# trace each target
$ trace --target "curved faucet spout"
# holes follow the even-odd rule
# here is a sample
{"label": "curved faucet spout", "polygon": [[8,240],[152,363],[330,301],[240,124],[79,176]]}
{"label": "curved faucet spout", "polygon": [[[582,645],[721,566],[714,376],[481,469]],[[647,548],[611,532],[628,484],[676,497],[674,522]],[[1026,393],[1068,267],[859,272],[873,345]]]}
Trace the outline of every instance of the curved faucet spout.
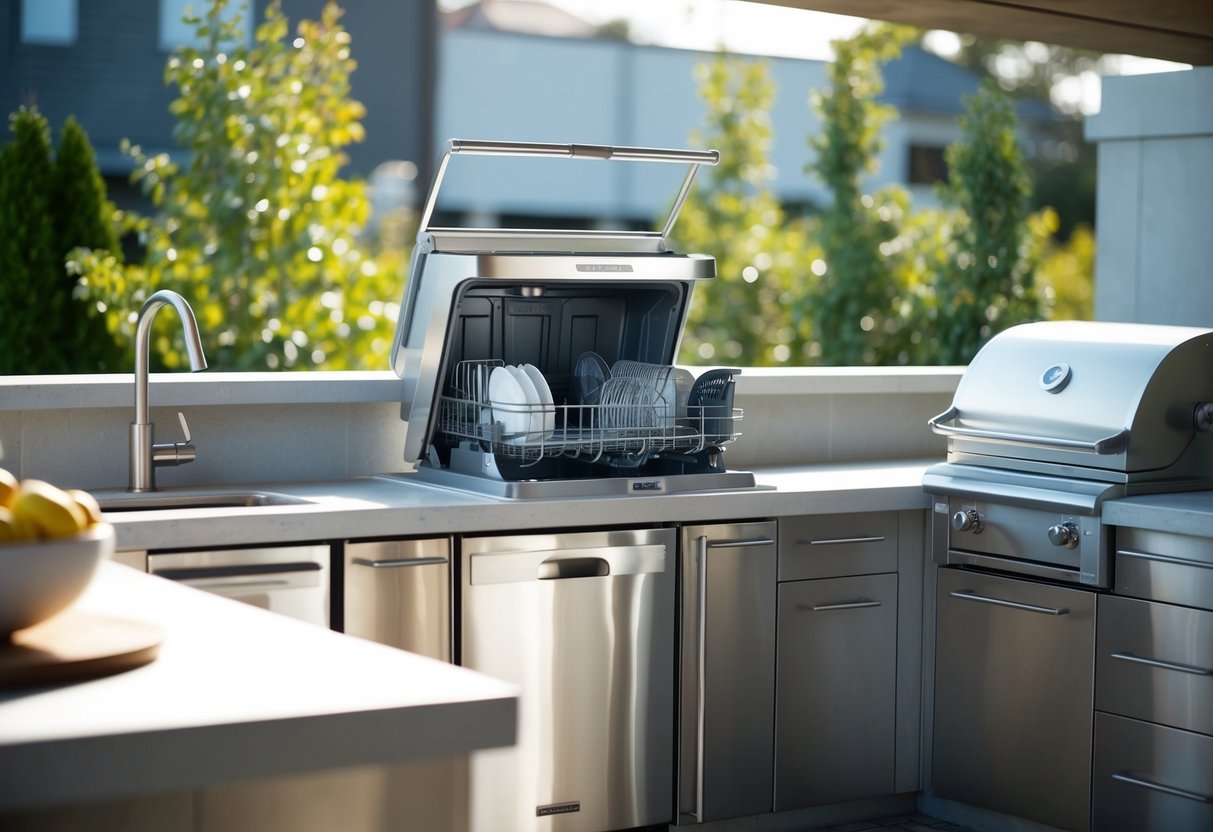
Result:
{"label": "curved faucet spout", "polygon": [[150,423],[149,406],[149,357],[152,322],[158,310],[165,305],[171,305],[176,311],[183,326],[186,348],[192,371],[197,373],[207,367],[195,316],[187,301],[178,293],[168,290],[159,290],[146,300],[140,312],[136,328],[135,345],[135,420],[130,427],[130,492],[155,491],[154,468],[159,465],[177,465],[191,462],[195,457],[196,450],[190,442],[190,436],[183,415],[181,419],[186,442],[163,445],[154,445],[154,426]]}

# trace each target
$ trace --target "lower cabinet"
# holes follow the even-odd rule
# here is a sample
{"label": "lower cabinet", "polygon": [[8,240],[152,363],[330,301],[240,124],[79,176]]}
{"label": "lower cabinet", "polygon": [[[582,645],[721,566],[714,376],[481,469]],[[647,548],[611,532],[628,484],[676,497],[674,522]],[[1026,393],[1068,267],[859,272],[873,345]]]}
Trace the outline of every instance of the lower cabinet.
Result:
{"label": "lower cabinet", "polygon": [[786,582],[778,590],[776,719],[774,808],[777,812],[894,793],[896,690],[897,602],[898,579],[896,573]]}

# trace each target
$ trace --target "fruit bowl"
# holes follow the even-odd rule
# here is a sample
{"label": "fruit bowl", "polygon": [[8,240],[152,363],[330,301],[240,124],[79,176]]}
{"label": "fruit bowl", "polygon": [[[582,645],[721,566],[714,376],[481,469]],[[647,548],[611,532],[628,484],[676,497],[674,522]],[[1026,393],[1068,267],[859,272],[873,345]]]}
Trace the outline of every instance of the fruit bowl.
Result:
{"label": "fruit bowl", "polygon": [[110,523],[94,523],[76,535],[47,539],[0,543],[0,639],[7,638],[13,631],[29,627],[51,617],[73,603],[89,584],[99,563],[113,554],[115,542],[114,531]]}

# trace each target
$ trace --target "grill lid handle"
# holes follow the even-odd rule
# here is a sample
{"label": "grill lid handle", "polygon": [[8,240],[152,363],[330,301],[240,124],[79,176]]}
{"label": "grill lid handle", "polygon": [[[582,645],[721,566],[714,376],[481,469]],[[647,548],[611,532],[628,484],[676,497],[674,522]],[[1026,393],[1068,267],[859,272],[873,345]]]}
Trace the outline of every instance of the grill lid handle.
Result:
{"label": "grill lid handle", "polygon": [[970,438],[1002,442],[1027,447],[1068,450],[1104,455],[1117,453],[1126,446],[1130,435],[1129,429],[1123,429],[1115,434],[1092,441],[1075,440],[1056,437],[1046,437],[958,426],[960,411],[954,406],[927,421],[928,425],[934,433],[951,438]]}

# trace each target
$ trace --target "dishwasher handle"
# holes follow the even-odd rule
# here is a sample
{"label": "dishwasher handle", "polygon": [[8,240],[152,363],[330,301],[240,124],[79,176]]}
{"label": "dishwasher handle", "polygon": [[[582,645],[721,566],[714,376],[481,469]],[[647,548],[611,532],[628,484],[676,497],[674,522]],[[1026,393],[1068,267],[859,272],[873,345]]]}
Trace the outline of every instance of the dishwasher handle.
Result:
{"label": "dishwasher handle", "polygon": [[594,577],[605,577],[610,575],[610,563],[606,559],[598,557],[572,557],[570,558],[553,558],[545,560],[539,564],[536,574],[537,580],[555,580]]}
{"label": "dishwasher handle", "polygon": [[667,563],[667,547],[663,544],[642,544],[638,545],[612,545],[597,547],[511,551],[491,551],[474,553],[468,560],[470,585],[481,585],[553,580],[571,578],[614,577],[665,572],[670,567]]}

